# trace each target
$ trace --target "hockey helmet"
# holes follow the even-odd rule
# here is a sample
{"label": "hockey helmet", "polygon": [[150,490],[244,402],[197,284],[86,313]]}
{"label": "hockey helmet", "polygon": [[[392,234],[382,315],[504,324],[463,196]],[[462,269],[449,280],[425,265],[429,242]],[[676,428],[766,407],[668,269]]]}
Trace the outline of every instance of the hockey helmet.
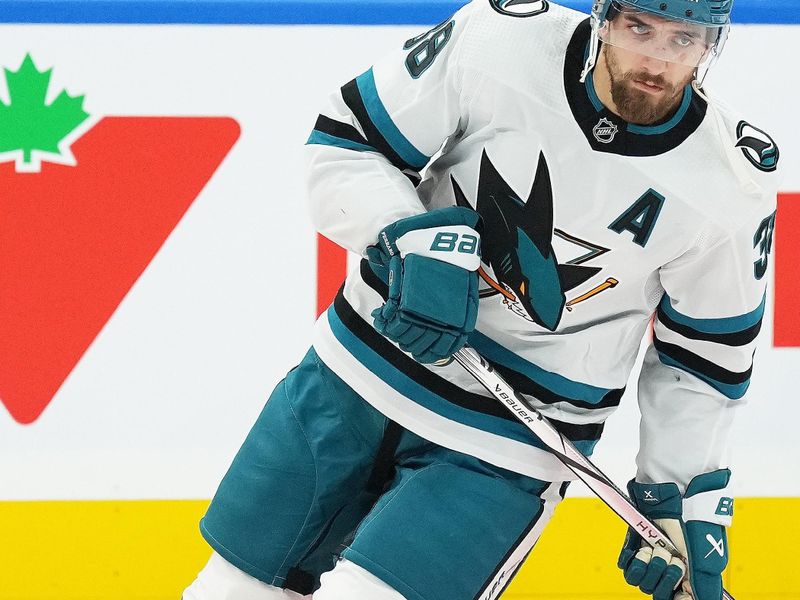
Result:
{"label": "hockey helmet", "polygon": [[632,51],[657,59],[697,68],[695,77],[701,81],[722,50],[727,37],[733,0],[595,0],[591,14],[592,37],[582,81],[594,65],[600,42]]}
{"label": "hockey helmet", "polygon": [[638,11],[646,12],[669,19],[693,23],[704,26],[723,26],[729,24],[733,0],[596,0],[592,7],[592,17],[602,23],[608,16],[609,12],[613,5],[617,5]]}

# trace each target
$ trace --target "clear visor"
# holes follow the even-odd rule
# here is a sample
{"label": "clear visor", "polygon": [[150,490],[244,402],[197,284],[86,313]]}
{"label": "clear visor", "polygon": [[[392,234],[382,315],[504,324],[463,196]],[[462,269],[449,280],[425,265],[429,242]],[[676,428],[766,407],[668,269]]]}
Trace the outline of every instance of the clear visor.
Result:
{"label": "clear visor", "polygon": [[713,52],[718,41],[724,38],[724,26],[707,26],[691,22],[665,18],[615,3],[612,6],[608,16],[598,31],[599,38],[603,43],[659,60],[694,67],[700,66]]}

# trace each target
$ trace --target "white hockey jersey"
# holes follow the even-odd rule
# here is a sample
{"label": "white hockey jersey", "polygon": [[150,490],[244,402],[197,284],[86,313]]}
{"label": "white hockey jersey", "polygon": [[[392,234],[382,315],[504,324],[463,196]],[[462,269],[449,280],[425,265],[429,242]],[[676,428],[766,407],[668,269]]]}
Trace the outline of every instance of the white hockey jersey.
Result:
{"label": "white hockey jersey", "polygon": [[[725,466],[725,441],[734,410],[748,387],[765,301],[766,272],[774,223],[778,150],[769,136],[687,86],[677,112],[663,123],[646,127],[627,123],[601,105],[590,76],[584,85],[579,79],[589,45],[589,22],[583,14],[543,1],[474,0],[433,30],[398,45],[396,51],[334,93],[308,140],[308,187],[314,221],[320,233],[361,256],[383,227],[401,218],[455,204],[472,207],[482,216],[481,296],[477,328],[469,343],[587,455],[600,437],[604,421],[618,405],[644,336],[655,313],[654,333],[638,384],[642,416],[639,481],[673,481],[683,487],[695,475]],[[401,425],[434,442],[515,471],[546,480],[571,479],[571,474],[520,424],[455,362],[443,367],[418,364],[372,328],[371,310],[382,305],[388,288],[364,259],[316,327],[314,346],[323,361],[378,410]]]}

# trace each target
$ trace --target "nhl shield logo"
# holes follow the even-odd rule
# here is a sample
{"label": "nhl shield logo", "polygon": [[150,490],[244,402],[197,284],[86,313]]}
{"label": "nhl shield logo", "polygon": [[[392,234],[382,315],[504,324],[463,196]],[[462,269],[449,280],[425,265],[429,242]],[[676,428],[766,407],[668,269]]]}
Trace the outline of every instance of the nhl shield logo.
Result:
{"label": "nhl shield logo", "polygon": [[611,143],[618,131],[618,127],[608,119],[604,117],[602,117],[592,130],[594,136],[597,141],[606,144]]}
{"label": "nhl shield logo", "polygon": [[773,139],[765,132],[755,127],[744,121],[740,121],[736,130],[737,138],[736,147],[739,147],[748,161],[758,169],[767,172],[773,171],[776,169],[779,156],[779,150]]}

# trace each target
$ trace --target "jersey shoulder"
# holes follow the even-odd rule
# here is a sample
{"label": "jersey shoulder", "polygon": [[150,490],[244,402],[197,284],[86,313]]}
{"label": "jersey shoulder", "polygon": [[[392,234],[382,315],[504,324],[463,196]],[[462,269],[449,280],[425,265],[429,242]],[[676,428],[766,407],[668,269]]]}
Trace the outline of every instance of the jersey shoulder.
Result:
{"label": "jersey shoulder", "polygon": [[773,136],[764,129],[745,117],[722,101],[715,99],[711,101],[714,109],[718,112],[733,143],[737,155],[742,157],[750,167],[758,173],[777,173],[779,169],[780,150]]}
{"label": "jersey shoulder", "polygon": [[755,216],[774,213],[780,180],[779,151],[778,145],[770,133],[742,117],[740,113],[716,98],[710,98],[708,104],[705,120],[696,134],[696,143],[687,144],[687,153],[681,155],[693,165],[702,165],[702,169],[697,169],[699,179],[693,182],[694,193],[700,193],[704,199],[694,204],[696,210],[728,231],[737,230]]}
{"label": "jersey shoulder", "polygon": [[541,21],[551,19],[570,14],[580,18],[586,18],[587,15],[548,0],[472,0],[478,4],[478,9],[487,12],[491,11],[505,17],[510,17],[514,19],[528,19],[545,15],[549,16],[537,20]]}
{"label": "jersey shoulder", "polygon": [[516,84],[525,80],[524,74],[540,68],[555,67],[562,64],[568,43],[578,24],[587,18],[586,14],[543,0],[474,0],[470,5],[469,21],[466,25],[462,64],[466,68],[485,73],[494,79]]}

